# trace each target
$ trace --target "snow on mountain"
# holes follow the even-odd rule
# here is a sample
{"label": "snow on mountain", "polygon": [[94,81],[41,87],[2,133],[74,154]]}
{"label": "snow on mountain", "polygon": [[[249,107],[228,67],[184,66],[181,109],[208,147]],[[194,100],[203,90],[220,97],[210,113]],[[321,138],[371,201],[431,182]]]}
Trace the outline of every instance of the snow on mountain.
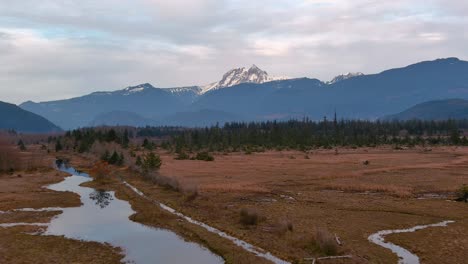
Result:
{"label": "snow on mountain", "polygon": [[155,87],[148,83],[144,83],[146,84],[142,84],[135,86],[130,86],[122,90],[118,91],[123,93],[123,95],[130,95],[136,93],[141,92],[147,89],[154,89]]}
{"label": "snow on mountain", "polygon": [[352,72],[345,74],[336,76],[336,77],[331,80],[332,81],[327,82],[327,84],[332,84],[348,79],[364,75],[364,74],[360,72],[350,73]]}
{"label": "snow on mountain", "polygon": [[197,94],[201,93],[202,89],[201,87],[197,86],[193,86],[189,87],[182,87],[170,88],[164,89],[167,91],[173,94],[189,93],[192,92],[196,94]]}
{"label": "snow on mountain", "polygon": [[270,77],[267,72],[262,70],[255,65],[253,65],[248,69],[244,67],[233,69],[224,74],[222,78],[219,82],[212,83],[208,85],[202,87],[201,92],[202,94],[212,90],[234,86],[243,83],[256,83],[258,84],[278,80],[282,80],[289,79],[286,77]]}

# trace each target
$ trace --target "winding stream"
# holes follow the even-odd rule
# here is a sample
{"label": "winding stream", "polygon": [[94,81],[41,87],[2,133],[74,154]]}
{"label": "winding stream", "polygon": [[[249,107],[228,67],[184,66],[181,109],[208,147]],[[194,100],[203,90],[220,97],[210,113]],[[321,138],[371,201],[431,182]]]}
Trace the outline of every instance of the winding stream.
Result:
{"label": "winding stream", "polygon": [[426,225],[420,225],[410,228],[406,229],[388,230],[383,230],[373,234],[368,237],[369,241],[385,248],[389,249],[399,257],[398,264],[419,264],[420,262],[418,256],[412,253],[404,248],[394,244],[390,242],[386,242],[384,237],[389,234],[402,233],[406,233],[415,232],[419,230],[428,228],[433,227],[444,227],[451,223],[454,223],[454,221],[444,221],[439,223]]}
{"label": "winding stream", "polygon": [[[228,240],[241,247],[245,250],[257,256],[268,260],[276,264],[289,264],[289,262],[283,260],[262,249],[255,246],[242,240],[232,236],[220,230],[210,226],[202,222],[193,219],[189,217],[162,203],[156,201],[152,201],[162,209],[180,217],[191,223],[199,226],[210,232],[218,235]],[[137,194],[142,197],[146,199],[150,200],[145,194],[130,184],[124,181],[123,183]]]}
{"label": "winding stream", "polygon": [[21,223],[2,224],[1,227],[7,227],[21,225],[34,225],[47,226],[47,230],[42,235],[64,236],[68,238],[105,243],[106,242],[123,249],[125,254],[124,260],[128,263],[202,263],[211,264],[224,263],[223,259],[215,255],[208,250],[195,243],[185,241],[174,233],[167,230],[149,227],[129,220],[129,216],[135,213],[128,202],[116,198],[114,192],[107,192],[80,186],[80,184],[93,180],[86,174],[82,174],[71,168],[60,167],[60,170],[69,172],[72,176],[65,178],[62,182],[48,186],[47,188],[56,191],[69,191],[79,194],[83,205],[79,207],[67,208],[20,209],[15,211],[62,211],[61,215],[55,216],[49,224]]}

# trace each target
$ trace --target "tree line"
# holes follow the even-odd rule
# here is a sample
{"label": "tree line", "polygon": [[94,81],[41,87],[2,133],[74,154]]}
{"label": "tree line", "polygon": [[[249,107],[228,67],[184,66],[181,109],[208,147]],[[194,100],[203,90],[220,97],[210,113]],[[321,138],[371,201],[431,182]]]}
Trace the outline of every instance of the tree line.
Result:
{"label": "tree line", "polygon": [[329,120],[325,118],[320,121],[313,121],[308,119],[279,122],[275,121],[259,122],[234,122],[202,128],[158,127],[151,127],[137,128],[130,134],[127,129],[111,128],[104,129],[98,128],[88,128],[69,131],[63,137],[57,139],[58,149],[62,149],[62,140],[73,139],[73,149],[78,152],[87,152],[96,141],[103,142],[114,142],[127,149],[131,143],[147,150],[152,150],[159,147],[181,153],[187,151],[255,151],[262,149],[291,149],[304,150],[312,148],[353,147],[372,147],[382,145],[407,146],[423,145],[468,145],[468,141],[463,131],[468,130],[468,120],[454,120],[432,121],[413,120],[409,121],[376,121],[354,120]]}
{"label": "tree line", "polygon": [[[337,120],[329,120],[325,119],[318,122],[305,119],[300,121],[294,120],[283,122],[274,122],[228,123],[221,127],[215,126],[199,129],[186,129],[173,134],[168,142],[177,152],[184,150],[195,150],[206,149],[210,151],[231,151],[263,149],[296,149],[303,150],[311,148],[354,147],[370,147],[382,145],[408,146],[421,145],[468,145],[468,140],[463,133],[468,127],[468,120],[422,121],[418,120],[406,121],[389,121]],[[158,127],[153,129],[158,132]]]}

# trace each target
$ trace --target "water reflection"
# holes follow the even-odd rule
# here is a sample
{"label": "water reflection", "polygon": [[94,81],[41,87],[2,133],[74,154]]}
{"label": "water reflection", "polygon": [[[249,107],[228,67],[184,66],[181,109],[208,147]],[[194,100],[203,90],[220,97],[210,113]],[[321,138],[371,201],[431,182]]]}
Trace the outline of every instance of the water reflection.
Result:
{"label": "water reflection", "polygon": [[158,263],[169,263],[173,264],[184,263],[196,263],[213,264],[224,263],[223,259],[197,244],[185,241],[174,233],[168,230],[152,228],[132,221],[128,217],[135,213],[128,202],[115,197],[115,193],[81,186],[80,185],[93,179],[86,174],[80,173],[63,163],[58,163],[59,169],[74,175],[59,183],[51,185],[47,188],[57,191],[70,191],[80,195],[82,206],[71,208],[63,208],[63,213],[53,219],[44,235],[56,235],[76,239],[109,243],[115,246],[122,247],[125,253],[125,262],[149,264]]}
{"label": "water reflection", "polygon": [[101,209],[102,209],[108,206],[113,199],[112,195],[104,190],[100,189],[93,191],[89,196],[91,200],[94,200],[96,205],[99,205]]}

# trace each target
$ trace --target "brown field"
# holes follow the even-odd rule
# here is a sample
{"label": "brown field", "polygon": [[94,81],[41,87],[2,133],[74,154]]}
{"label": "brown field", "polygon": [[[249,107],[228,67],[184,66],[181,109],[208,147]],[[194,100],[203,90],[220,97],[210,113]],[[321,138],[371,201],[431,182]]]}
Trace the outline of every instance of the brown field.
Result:
{"label": "brown field", "polygon": [[[257,153],[248,155],[242,153],[218,154],[213,162],[185,160],[175,160],[173,154],[161,153],[164,162],[159,174],[164,176],[176,178],[182,189],[198,189],[198,196],[192,200],[181,192],[149,183],[136,173],[128,170],[115,170],[111,176],[121,176],[153,199],[167,204],[188,215],[269,251],[282,258],[300,263],[307,263],[304,258],[327,255],[317,242],[316,230],[324,230],[332,236],[338,236],[342,242],[333,254],[352,254],[353,259],[339,261],[323,261],[319,263],[397,263],[397,257],[388,250],[368,242],[367,237],[378,230],[406,228],[448,220],[457,221],[447,227],[432,228],[412,233],[389,235],[389,240],[410,250],[418,255],[423,263],[464,263],[468,256],[468,204],[451,201],[456,190],[468,181],[468,148],[440,147],[430,151],[419,148],[403,150],[394,150],[390,148],[366,149],[340,149],[337,156],[334,150],[319,150],[307,153],[290,151]],[[131,219],[147,224],[171,229],[188,239],[203,244],[225,258],[228,263],[265,263],[227,241],[162,211],[153,204],[137,196],[113,177],[104,188],[116,190],[118,198],[130,201],[136,213]],[[46,181],[57,181],[63,176],[48,172],[19,177],[0,176],[0,210],[25,207],[62,206],[72,206],[75,202],[72,194],[66,199],[67,194],[56,194],[38,190],[45,182],[44,175],[51,178]],[[33,239],[35,247],[45,247],[50,241],[40,241],[43,237],[26,235],[15,229],[0,229],[0,256],[17,254],[15,243],[20,244]],[[254,210],[258,216],[258,223],[249,227],[240,223],[240,213],[243,208]],[[18,220],[45,221],[52,216],[42,214],[37,216],[18,215],[9,220],[0,215],[0,221],[6,222]],[[82,245],[72,250],[75,257],[88,255],[86,243],[58,238],[48,238]],[[110,247],[101,245],[102,257],[118,262],[116,253]],[[87,167],[90,162],[74,155],[71,162],[76,166]],[[4,191],[3,186],[17,186],[23,188],[25,181],[27,189],[14,189]],[[28,250],[28,256],[41,253]],[[292,231],[286,230],[288,225],[292,226]],[[29,186],[29,182],[41,182]],[[4,236],[10,239],[5,242]]]}
{"label": "brown field", "polygon": [[[199,195],[193,202],[186,202],[182,194],[159,187],[150,185],[137,177],[128,177],[129,181],[145,193],[176,208],[185,213],[244,239],[289,260],[301,261],[305,258],[323,255],[314,242],[315,229],[323,228],[338,236],[344,244],[338,248],[340,254],[352,254],[354,259],[345,263],[396,263],[398,258],[389,251],[367,241],[367,237],[374,232],[385,229],[408,228],[417,225],[434,223],[446,220],[456,220],[450,227],[429,229],[410,234],[392,235],[389,240],[400,243],[419,254],[424,263],[463,263],[468,257],[468,205],[450,201],[455,191],[468,181],[468,148],[443,147],[430,150],[419,148],[404,150],[394,150],[390,148],[370,149],[340,149],[337,156],[334,150],[320,150],[308,153],[296,152],[269,152],[247,155],[240,153],[216,156],[215,162],[209,162],[186,160],[182,161],[174,160],[171,154],[162,154],[163,164],[160,173],[165,176],[176,177],[181,185],[198,186]],[[263,219],[255,227],[245,227],[239,222],[241,208],[254,208]],[[293,232],[278,231],[285,221],[292,223]],[[362,164],[367,160],[369,165]]]}

